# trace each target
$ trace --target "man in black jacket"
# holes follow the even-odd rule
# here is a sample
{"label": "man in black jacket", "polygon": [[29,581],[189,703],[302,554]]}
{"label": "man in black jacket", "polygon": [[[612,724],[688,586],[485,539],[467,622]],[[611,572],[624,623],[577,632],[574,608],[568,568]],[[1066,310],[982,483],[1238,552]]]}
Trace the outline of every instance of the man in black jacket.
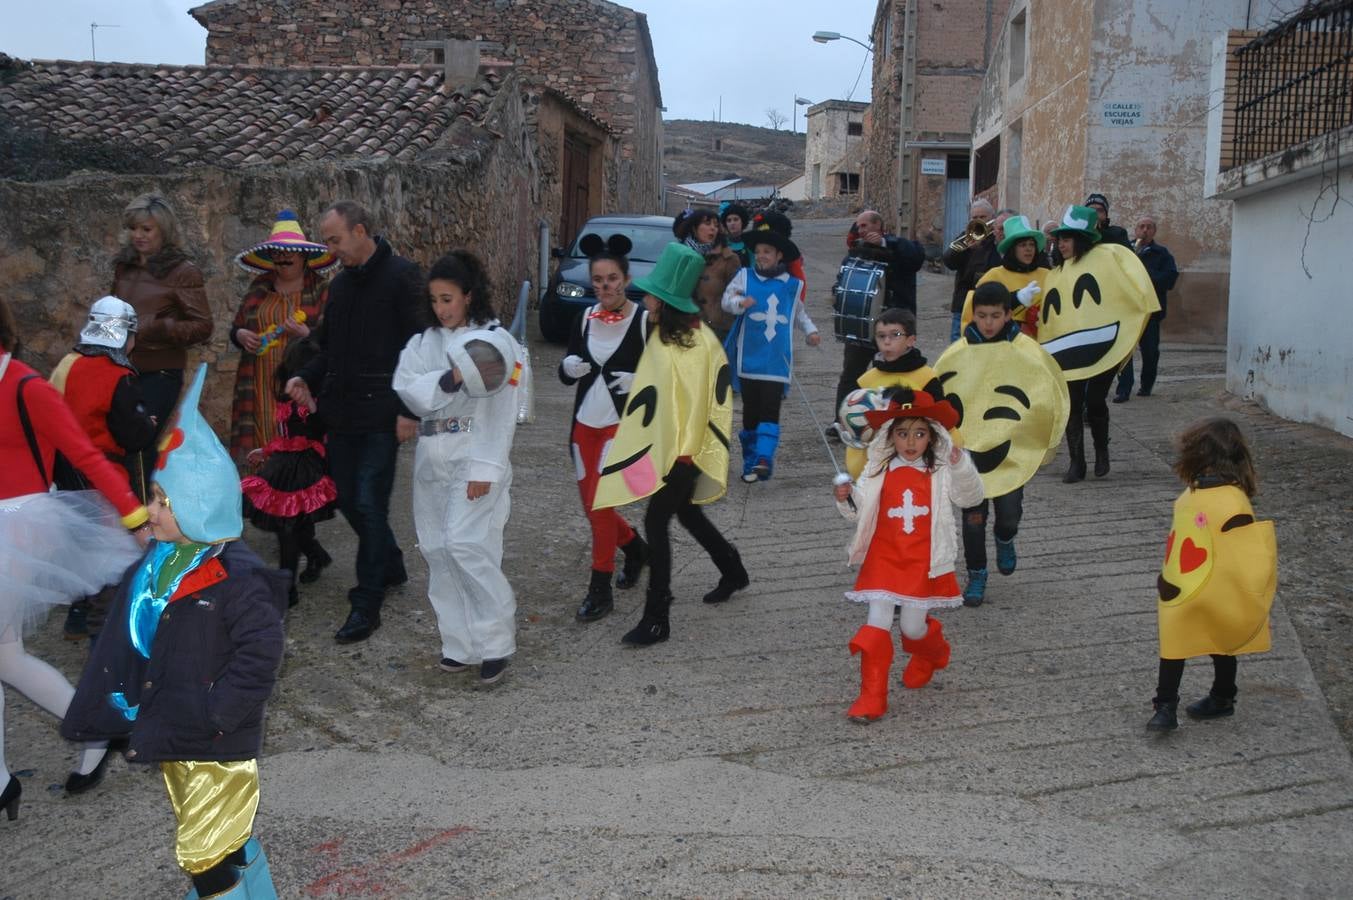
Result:
{"label": "man in black jacket", "polygon": [[357,586],[349,590],[350,615],[334,637],[340,644],[366,640],[379,626],[385,589],[407,581],[402,555],[388,521],[399,443],[416,436],[417,421],[392,390],[392,378],[402,348],[424,325],[426,306],[422,274],[416,264],[395,254],[387,240],[372,233],[368,211],[352,201],[340,201],[327,211],[319,224],[324,241],[345,267],[329,285],[328,300],[317,334],[320,353],[286,384],[291,398],[304,404],[314,396],[328,429],[328,463],[337,488],[339,509],[358,535]]}
{"label": "man in black jacket", "polygon": [[[925,262],[924,248],[919,242],[884,233],[884,220],[876,210],[864,210],[857,217],[852,229],[853,239],[843,265],[852,258],[878,261],[888,264],[885,279],[886,292],[881,309],[872,311],[875,316],[884,309],[895,307],[904,308],[915,314],[917,306],[917,288],[916,275]],[[843,347],[843,364],[836,395],[836,410],[847,395],[858,386],[857,380],[869,367],[877,350],[874,346],[846,342]]]}
{"label": "man in black jacket", "polygon": [[1127,232],[1123,227],[1111,224],[1108,213],[1108,199],[1103,193],[1090,193],[1084,205],[1095,210],[1098,216],[1097,225],[1103,243],[1114,243],[1131,248],[1132,242]]}
{"label": "man in black jacket", "polygon": [[993,224],[992,231],[985,238],[962,249],[955,249],[951,244],[942,255],[942,261],[945,267],[956,273],[951,299],[951,318],[950,343],[960,338],[962,309],[968,293],[974,289],[978,280],[987,270],[1002,265],[1001,255],[997,250],[998,235],[995,226],[996,210],[987,200],[977,199],[970,206],[970,220]]}
{"label": "man in black jacket", "polygon": [[[1176,284],[1179,274],[1175,260],[1167,248],[1155,242],[1157,225],[1153,216],[1141,216],[1135,226],[1136,240],[1135,249],[1150,278],[1161,308],[1150,316],[1139,343],[1142,359],[1142,375],[1138,396],[1151,396],[1157,373],[1161,324],[1166,314],[1166,295]],[[1129,401],[1134,380],[1133,360],[1131,355],[1119,375],[1113,403],[1121,403]]]}

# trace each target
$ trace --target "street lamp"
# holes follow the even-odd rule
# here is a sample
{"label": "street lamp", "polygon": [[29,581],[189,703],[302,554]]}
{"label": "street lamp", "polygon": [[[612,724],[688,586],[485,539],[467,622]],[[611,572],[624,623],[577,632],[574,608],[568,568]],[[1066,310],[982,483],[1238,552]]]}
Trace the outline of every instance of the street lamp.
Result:
{"label": "street lamp", "polygon": [[873,46],[860,41],[854,38],[832,31],[820,31],[815,32],[812,36],[812,40],[818,43],[825,44],[833,41],[845,39],[854,43],[873,53]]}
{"label": "street lamp", "polygon": [[813,102],[809,100],[796,95],[794,99],[794,105],[793,109],[794,117],[792,131],[797,134],[797,124],[796,126],[797,110],[798,106],[810,106]]}

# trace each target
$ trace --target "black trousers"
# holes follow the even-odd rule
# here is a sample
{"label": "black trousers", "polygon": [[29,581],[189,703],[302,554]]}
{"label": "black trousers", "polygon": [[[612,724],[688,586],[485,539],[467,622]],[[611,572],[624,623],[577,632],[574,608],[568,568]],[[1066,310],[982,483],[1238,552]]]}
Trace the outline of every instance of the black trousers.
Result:
{"label": "black trousers", "polygon": [[858,388],[858,379],[871,365],[874,357],[878,352],[876,347],[847,342],[843,346],[842,370],[838,381],[833,419],[835,419],[843,401],[850,392]]}
{"label": "black trousers", "polygon": [[[1179,699],[1179,689],[1186,661],[1182,659],[1167,659],[1161,658],[1159,664],[1158,685],[1154,703],[1177,703]],[[1214,667],[1214,680],[1210,693],[1219,699],[1234,700],[1237,694],[1236,676],[1237,672],[1237,657],[1229,655],[1211,654]]]}
{"label": "black trousers", "polygon": [[1012,541],[1017,534],[1022,514],[1022,504],[1023,486],[991,500],[983,499],[979,505],[963,509],[962,532],[966,566],[970,569],[985,569],[987,565],[986,542],[986,527],[988,519],[988,503],[994,510],[995,520],[992,531],[995,538],[1002,541]]}
{"label": "black trousers", "polygon": [[663,487],[650,497],[644,519],[645,536],[649,546],[649,564],[648,603],[645,608],[645,615],[654,614],[665,616],[671,600],[670,587],[672,564],[672,551],[670,537],[670,522],[674,516],[708,554],[722,573],[731,571],[739,554],[705,515],[701,507],[691,503],[699,472],[698,468],[691,462],[677,462],[666,477]]}
{"label": "black trousers", "polygon": [[1116,373],[1111,369],[1089,379],[1072,381],[1067,382],[1070,399],[1070,412],[1066,431],[1078,433],[1085,427],[1086,418],[1092,423],[1102,421],[1107,425],[1109,414],[1107,403],[1108,392],[1113,383]]}
{"label": "black trousers", "polygon": [[781,382],[742,378],[741,383],[741,391],[743,410],[743,430],[754,431],[761,422],[779,423],[785,385]]}
{"label": "black trousers", "polygon": [[141,372],[136,379],[146,414],[156,417],[157,427],[156,436],[150,447],[139,454],[139,467],[137,456],[130,456],[127,461],[127,467],[135,488],[148,487],[148,483],[157,463],[159,438],[169,423],[182,391],[184,376],[183,369],[161,369]]}

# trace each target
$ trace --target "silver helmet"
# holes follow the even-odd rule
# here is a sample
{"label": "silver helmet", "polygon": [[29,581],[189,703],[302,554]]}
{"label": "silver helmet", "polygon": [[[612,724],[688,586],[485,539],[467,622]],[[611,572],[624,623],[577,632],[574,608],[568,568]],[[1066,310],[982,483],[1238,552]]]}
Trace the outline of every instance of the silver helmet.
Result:
{"label": "silver helmet", "polygon": [[80,343],[120,350],[125,348],[130,334],[136,333],[138,329],[138,318],[133,306],[116,297],[106,296],[96,301],[91,308],[87,322],[80,333]]}

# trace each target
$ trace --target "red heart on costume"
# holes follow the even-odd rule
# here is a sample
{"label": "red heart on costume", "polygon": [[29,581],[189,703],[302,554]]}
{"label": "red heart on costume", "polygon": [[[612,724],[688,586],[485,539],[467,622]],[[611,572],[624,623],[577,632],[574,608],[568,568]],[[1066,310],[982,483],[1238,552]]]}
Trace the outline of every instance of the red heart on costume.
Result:
{"label": "red heart on costume", "polygon": [[1172,529],[1167,538],[1166,547],[1165,558],[1166,564],[1169,561],[1175,537],[1175,533]]}
{"label": "red heart on costume", "polygon": [[1207,550],[1194,544],[1191,538],[1186,538],[1181,547],[1180,567],[1181,573],[1188,573],[1203,565],[1207,558]]}

